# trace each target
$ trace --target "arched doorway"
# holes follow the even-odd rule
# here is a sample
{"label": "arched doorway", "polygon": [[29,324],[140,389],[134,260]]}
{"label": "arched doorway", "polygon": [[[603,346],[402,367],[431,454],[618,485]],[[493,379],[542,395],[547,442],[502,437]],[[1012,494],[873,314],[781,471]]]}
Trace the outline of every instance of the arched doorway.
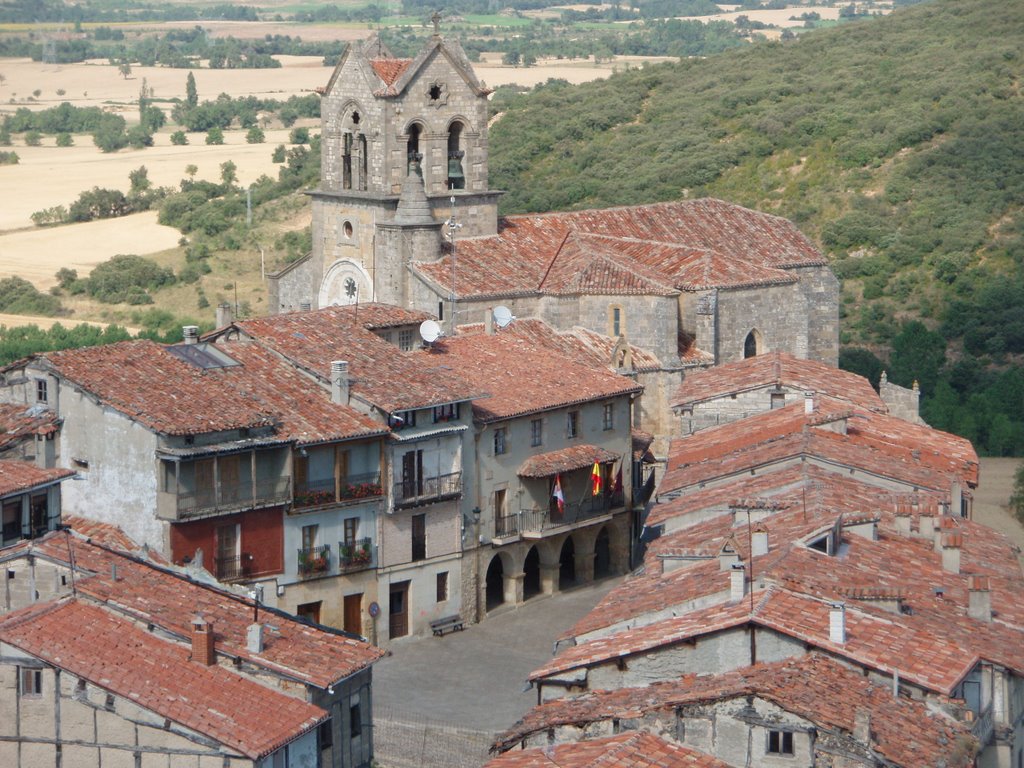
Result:
{"label": "arched doorway", "polygon": [[563,544],[559,558],[559,589],[562,590],[572,587],[576,584],[575,558],[575,546],[572,537],[568,536]]}
{"label": "arched doorway", "polygon": [[752,357],[762,353],[762,340],[761,335],[756,329],[752,329],[747,335],[744,342],[744,359]]}
{"label": "arched doorway", "polygon": [[594,575],[595,579],[601,579],[611,575],[611,557],[610,536],[607,527],[603,527],[598,534],[595,543]]}
{"label": "arched doorway", "polygon": [[488,612],[504,603],[504,569],[500,555],[495,555],[492,559],[488,567],[485,578],[486,584],[485,607]]}
{"label": "arched doorway", "polygon": [[526,557],[523,568],[524,573],[523,588],[523,599],[527,600],[541,592],[540,568],[540,557],[536,547],[531,547]]}

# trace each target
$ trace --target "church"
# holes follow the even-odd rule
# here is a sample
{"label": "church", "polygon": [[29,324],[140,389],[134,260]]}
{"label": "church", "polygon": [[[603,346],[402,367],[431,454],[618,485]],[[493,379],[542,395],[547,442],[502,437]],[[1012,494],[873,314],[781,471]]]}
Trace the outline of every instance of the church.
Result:
{"label": "church", "polygon": [[269,278],[270,309],[279,313],[343,304],[377,301],[431,313],[450,336],[458,325],[489,320],[495,307],[504,306],[513,317],[538,317],[561,331],[585,331],[613,369],[634,374],[645,389],[636,424],[663,439],[677,433],[667,405],[684,372],[775,351],[835,366],[838,360],[838,283],[825,258],[790,221],[713,198],[597,210],[498,216],[499,191],[488,187],[488,88],[479,80],[458,41],[441,36],[435,18],[435,32],[415,59],[395,58],[376,37],[348,47],[322,92],[322,177],[312,195],[312,252]]}

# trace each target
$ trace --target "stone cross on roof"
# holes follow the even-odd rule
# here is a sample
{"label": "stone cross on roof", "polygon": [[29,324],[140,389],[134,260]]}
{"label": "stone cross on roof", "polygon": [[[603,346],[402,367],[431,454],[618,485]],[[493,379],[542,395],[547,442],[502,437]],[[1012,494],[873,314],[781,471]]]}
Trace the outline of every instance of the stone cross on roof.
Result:
{"label": "stone cross on roof", "polygon": [[434,28],[434,35],[440,35],[440,24],[442,17],[439,11],[435,11],[431,18]]}

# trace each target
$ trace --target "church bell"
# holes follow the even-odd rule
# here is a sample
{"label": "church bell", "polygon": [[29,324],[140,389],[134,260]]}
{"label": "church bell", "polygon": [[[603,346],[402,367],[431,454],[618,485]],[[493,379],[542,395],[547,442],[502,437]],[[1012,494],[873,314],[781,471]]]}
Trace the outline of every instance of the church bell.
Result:
{"label": "church bell", "polygon": [[465,178],[461,162],[462,152],[449,153],[448,166],[448,175],[449,187],[452,189],[465,189]]}

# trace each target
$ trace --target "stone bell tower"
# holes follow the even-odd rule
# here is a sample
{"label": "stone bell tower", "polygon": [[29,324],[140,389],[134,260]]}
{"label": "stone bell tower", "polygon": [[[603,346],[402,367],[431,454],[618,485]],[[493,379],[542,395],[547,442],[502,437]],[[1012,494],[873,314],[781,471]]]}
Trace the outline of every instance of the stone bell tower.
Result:
{"label": "stone bell tower", "polygon": [[438,15],[434,17],[435,31],[415,59],[394,58],[375,36],[346,50],[322,93],[321,182],[311,193],[313,248],[307,257],[271,277],[271,310],[290,311],[308,302],[312,307],[373,301],[408,305],[408,263],[440,258],[442,246],[442,225],[451,213],[451,198],[455,196],[462,237],[496,234],[498,193],[488,189],[487,97],[490,92],[476,77],[459,43],[440,36]]}

